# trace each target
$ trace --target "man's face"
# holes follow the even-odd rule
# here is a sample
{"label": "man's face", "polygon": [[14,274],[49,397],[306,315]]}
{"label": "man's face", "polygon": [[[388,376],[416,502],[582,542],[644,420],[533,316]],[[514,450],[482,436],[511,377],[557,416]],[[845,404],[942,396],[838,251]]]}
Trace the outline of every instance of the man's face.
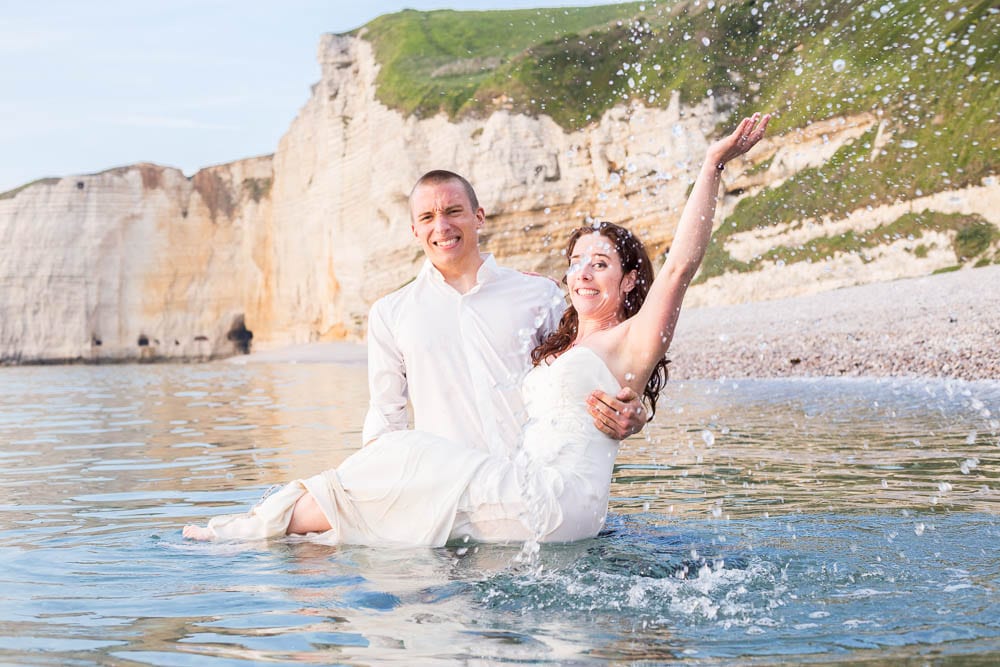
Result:
{"label": "man's face", "polygon": [[457,181],[446,181],[439,183],[422,184],[415,189],[410,199],[411,217],[411,228],[415,236],[420,242],[428,258],[438,269],[459,268],[479,261],[478,232],[485,219],[483,208],[472,210],[469,199],[461,183]]}

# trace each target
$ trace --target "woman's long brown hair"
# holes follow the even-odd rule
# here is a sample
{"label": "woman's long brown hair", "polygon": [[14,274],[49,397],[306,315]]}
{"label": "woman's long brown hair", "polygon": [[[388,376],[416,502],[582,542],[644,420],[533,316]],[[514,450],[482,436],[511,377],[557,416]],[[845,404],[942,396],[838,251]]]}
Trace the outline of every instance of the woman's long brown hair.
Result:
{"label": "woman's long brown hair", "polygon": [[[642,242],[627,229],[609,222],[601,222],[596,225],[577,228],[571,234],[566,247],[566,258],[570,259],[578,239],[585,234],[596,232],[612,241],[620,259],[624,275],[634,270],[636,274],[635,287],[626,294],[623,302],[624,320],[634,316],[640,309],[647,295],[654,278],[652,264]],[[557,328],[531,353],[532,362],[536,366],[545,359],[562,354],[572,346],[578,332],[578,314],[571,303],[564,313]],[[654,367],[643,390],[643,400],[649,410],[649,421],[655,415],[656,401],[667,379],[667,358],[661,358]],[[562,282],[567,283],[565,274]]]}

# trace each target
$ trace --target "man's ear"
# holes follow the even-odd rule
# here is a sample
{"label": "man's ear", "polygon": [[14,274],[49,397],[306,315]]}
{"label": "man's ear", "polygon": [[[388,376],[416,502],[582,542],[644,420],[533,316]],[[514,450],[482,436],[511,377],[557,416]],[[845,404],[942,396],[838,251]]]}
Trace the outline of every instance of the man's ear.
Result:
{"label": "man's ear", "polygon": [[417,236],[417,233],[415,227],[415,225],[411,223],[411,231],[413,235],[416,239]]}
{"label": "man's ear", "polygon": [[476,210],[475,216],[477,220],[477,224],[476,225],[477,229],[481,229],[485,222],[485,210],[481,207]]}

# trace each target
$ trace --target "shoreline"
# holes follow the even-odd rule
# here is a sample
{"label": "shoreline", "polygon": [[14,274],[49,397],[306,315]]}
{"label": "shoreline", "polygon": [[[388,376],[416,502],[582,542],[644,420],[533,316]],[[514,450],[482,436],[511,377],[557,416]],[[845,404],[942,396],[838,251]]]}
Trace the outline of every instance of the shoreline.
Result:
{"label": "shoreline", "polygon": [[[669,377],[673,380],[819,377],[928,378],[969,381],[1000,381],[1000,264],[942,274],[841,288],[815,294],[770,301],[683,309],[669,353]],[[364,342],[332,341],[277,346],[237,356],[193,359],[74,359],[3,363],[0,367],[179,363],[282,364],[330,363],[344,365],[366,365],[366,348]]]}
{"label": "shoreline", "polygon": [[[850,287],[805,296],[735,305],[692,308],[682,312],[668,356],[671,379],[769,378],[796,377],[921,377],[972,381],[1000,380],[1000,265]],[[229,363],[367,363],[364,343],[332,342],[286,346],[229,359]]]}

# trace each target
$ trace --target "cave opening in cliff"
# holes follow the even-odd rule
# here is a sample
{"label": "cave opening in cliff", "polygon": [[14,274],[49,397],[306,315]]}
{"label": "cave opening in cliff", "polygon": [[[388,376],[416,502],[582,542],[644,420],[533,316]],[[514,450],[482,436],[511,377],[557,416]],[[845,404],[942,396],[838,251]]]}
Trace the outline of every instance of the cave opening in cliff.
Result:
{"label": "cave opening in cliff", "polygon": [[247,355],[250,351],[251,341],[254,333],[246,328],[243,313],[235,316],[227,336],[227,340],[232,341],[237,352]]}
{"label": "cave opening in cliff", "polygon": [[149,339],[145,334],[141,334],[138,338],[137,345],[141,347],[145,347],[149,345]]}

